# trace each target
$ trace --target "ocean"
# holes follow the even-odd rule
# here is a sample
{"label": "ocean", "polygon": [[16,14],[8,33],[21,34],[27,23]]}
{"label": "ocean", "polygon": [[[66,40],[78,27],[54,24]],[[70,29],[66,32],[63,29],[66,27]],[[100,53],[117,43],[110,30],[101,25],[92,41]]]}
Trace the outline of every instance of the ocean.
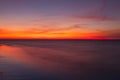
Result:
{"label": "ocean", "polygon": [[94,40],[1,40],[0,43],[0,80],[120,80],[120,41],[108,40],[98,40],[100,41]]}

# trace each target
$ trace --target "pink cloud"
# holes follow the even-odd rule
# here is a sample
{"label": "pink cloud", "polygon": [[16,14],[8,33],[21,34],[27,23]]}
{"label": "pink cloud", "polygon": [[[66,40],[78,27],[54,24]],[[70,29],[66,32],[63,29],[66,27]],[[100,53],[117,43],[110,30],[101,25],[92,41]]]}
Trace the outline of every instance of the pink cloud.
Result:
{"label": "pink cloud", "polygon": [[76,29],[85,28],[85,26],[80,24],[76,24],[71,26],[63,28],[59,28],[53,29],[55,28],[41,30],[39,29],[30,29],[23,32],[28,33],[40,34],[52,32],[61,31],[73,30]]}
{"label": "pink cloud", "polygon": [[74,19],[86,20],[99,21],[111,21],[116,20],[110,17],[102,16],[104,17],[100,16],[81,16],[77,15],[79,16],[76,15],[71,17]]}
{"label": "pink cloud", "polygon": [[112,30],[107,30],[99,31],[99,32],[104,34],[104,36],[103,37],[107,39],[120,39],[120,29],[116,29]]}

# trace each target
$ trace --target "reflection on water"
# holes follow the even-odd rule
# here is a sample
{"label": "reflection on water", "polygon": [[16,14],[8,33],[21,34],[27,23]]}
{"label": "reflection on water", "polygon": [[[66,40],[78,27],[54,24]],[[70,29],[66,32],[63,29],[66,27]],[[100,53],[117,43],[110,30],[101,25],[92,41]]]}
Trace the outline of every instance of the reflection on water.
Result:
{"label": "reflection on water", "polygon": [[52,80],[67,80],[65,79],[72,80],[81,80],[79,79],[86,80],[105,80],[107,79],[112,80],[116,80],[120,79],[119,75],[120,71],[120,58],[119,60],[120,54],[120,43],[118,40],[117,42],[111,41],[2,41],[0,47],[0,72],[4,73],[3,74],[4,80]]}

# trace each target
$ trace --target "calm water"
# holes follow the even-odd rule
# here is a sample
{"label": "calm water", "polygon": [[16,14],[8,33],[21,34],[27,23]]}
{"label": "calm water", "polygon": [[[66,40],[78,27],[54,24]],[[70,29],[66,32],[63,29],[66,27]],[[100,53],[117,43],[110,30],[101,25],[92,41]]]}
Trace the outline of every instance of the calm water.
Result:
{"label": "calm water", "polygon": [[120,80],[120,41],[0,41],[0,80]]}

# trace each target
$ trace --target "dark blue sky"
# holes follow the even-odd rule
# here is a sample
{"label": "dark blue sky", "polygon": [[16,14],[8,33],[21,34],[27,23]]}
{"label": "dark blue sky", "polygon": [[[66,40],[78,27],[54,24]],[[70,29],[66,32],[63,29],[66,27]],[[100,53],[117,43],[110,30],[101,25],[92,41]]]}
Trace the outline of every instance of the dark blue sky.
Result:
{"label": "dark blue sky", "polygon": [[120,13],[120,9],[119,11],[120,5],[120,0],[0,0],[0,7],[1,11],[0,12],[2,16],[11,15],[23,16],[28,14],[30,15],[34,15],[32,14],[37,15],[35,14],[40,15],[54,15],[52,16],[57,15],[57,16],[62,15],[73,15],[71,14],[76,15],[74,14],[83,15],[88,14],[88,12],[93,12],[93,13],[97,11],[99,12],[95,15],[102,14],[109,16],[118,16]]}

